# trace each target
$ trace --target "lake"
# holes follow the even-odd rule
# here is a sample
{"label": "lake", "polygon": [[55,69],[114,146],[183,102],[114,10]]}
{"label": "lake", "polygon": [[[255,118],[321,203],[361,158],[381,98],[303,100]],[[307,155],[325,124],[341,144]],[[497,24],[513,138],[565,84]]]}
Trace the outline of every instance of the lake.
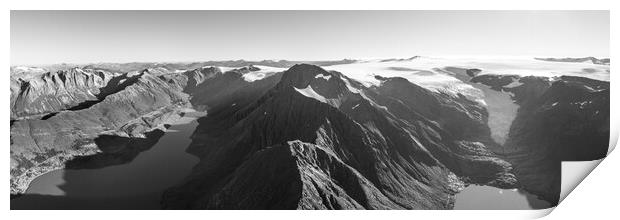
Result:
{"label": "lake", "polygon": [[[193,166],[199,162],[198,158],[185,152],[191,141],[190,137],[197,125],[196,118],[205,115],[197,112],[189,112],[176,122],[170,125],[166,131],[157,130],[147,133],[145,138],[131,138],[112,136],[99,137],[95,141],[102,151],[111,151],[115,153],[105,153],[76,159],[66,163],[67,168],[50,172],[38,177],[32,182],[24,195],[11,201],[11,209],[160,209],[160,201],[163,191],[177,184],[190,173]],[[113,149],[128,149],[119,152]]]}
{"label": "lake", "polygon": [[524,191],[516,189],[501,189],[489,186],[470,185],[458,194],[456,195],[456,199],[454,209],[465,210],[511,210],[534,209],[545,209],[551,206],[548,202],[539,199],[534,195]]}

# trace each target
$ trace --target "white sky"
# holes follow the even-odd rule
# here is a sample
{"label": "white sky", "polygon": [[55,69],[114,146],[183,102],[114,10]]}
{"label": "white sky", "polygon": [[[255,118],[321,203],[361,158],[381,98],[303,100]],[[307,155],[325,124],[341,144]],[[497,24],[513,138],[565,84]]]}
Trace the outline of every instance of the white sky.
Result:
{"label": "white sky", "polygon": [[302,60],[326,60],[366,58],[409,57],[416,55],[439,56],[481,55],[579,57],[588,56],[609,57],[609,11],[11,11],[11,65],[35,64],[150,61],[157,62],[196,61],[241,59],[252,60],[275,59]]}

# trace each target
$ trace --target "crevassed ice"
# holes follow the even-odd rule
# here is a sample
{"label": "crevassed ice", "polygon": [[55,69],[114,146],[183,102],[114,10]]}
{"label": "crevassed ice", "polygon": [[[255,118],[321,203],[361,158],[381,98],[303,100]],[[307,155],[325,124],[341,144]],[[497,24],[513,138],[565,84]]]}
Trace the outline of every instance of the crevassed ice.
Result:
{"label": "crevassed ice", "polygon": [[388,62],[372,61],[366,61],[348,64],[329,66],[324,68],[338,71],[368,87],[380,85],[381,81],[375,78],[376,75],[387,77],[402,77],[412,82],[430,90],[440,92],[471,94],[476,92],[469,91],[476,89],[471,86],[463,83],[459,80],[447,74],[437,72],[432,70],[438,66],[430,68],[418,68],[419,66],[414,65],[415,61],[392,61]]}

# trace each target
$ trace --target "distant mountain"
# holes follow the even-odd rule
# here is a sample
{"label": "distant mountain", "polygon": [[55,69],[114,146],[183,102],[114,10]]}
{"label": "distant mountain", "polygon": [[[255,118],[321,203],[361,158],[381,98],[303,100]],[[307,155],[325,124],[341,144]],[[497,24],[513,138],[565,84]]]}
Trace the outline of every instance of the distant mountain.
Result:
{"label": "distant mountain", "polygon": [[119,63],[102,63],[80,64],[69,64],[43,65],[31,67],[25,66],[11,66],[11,74],[32,73],[36,73],[55,72],[72,68],[100,70],[115,73],[123,73],[148,69],[158,69],[171,72],[178,71],[185,71],[199,68],[207,66],[227,67],[238,68],[246,66],[254,65],[284,68],[288,68],[296,64],[306,63],[315,65],[326,66],[351,63],[356,62],[356,60],[346,59],[341,60],[311,61],[268,60],[257,61],[235,60],[215,61],[193,62],[141,62]]}
{"label": "distant mountain", "polygon": [[11,77],[10,82],[11,96],[10,103],[12,120],[17,118],[56,112],[60,110],[66,109],[85,101],[97,99],[97,96],[103,96],[104,94],[99,95],[113,78],[119,79],[117,75],[104,71],[86,70],[78,68],[69,68],[71,69],[54,72],[48,72],[44,73],[39,70],[35,73],[42,73],[26,77],[28,78]]}
{"label": "distant mountain", "polygon": [[584,57],[582,58],[535,58],[535,59],[544,61],[559,62],[577,62],[582,63],[586,62],[596,64],[606,65],[610,65],[610,58],[598,59],[594,57]]}
{"label": "distant mountain", "polygon": [[403,58],[399,59],[397,58],[385,59],[379,61],[381,62],[385,62],[402,61],[410,61],[420,58],[420,56],[412,56],[414,57],[407,58]]}

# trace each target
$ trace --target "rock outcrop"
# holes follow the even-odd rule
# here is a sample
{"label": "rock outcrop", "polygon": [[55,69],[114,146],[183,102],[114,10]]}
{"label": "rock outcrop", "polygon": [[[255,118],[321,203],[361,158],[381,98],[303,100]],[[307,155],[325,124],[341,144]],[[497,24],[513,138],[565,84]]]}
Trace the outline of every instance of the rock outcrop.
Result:
{"label": "rock outcrop", "polygon": [[118,75],[104,71],[75,68],[71,69],[54,72],[40,73],[31,73],[35,76],[30,75],[21,77],[12,75],[10,81],[11,97],[10,101],[11,111],[11,120],[15,120],[20,118],[45,114],[56,112],[76,106],[80,103],[91,100],[96,100],[101,93],[105,92],[104,89],[113,78]]}

